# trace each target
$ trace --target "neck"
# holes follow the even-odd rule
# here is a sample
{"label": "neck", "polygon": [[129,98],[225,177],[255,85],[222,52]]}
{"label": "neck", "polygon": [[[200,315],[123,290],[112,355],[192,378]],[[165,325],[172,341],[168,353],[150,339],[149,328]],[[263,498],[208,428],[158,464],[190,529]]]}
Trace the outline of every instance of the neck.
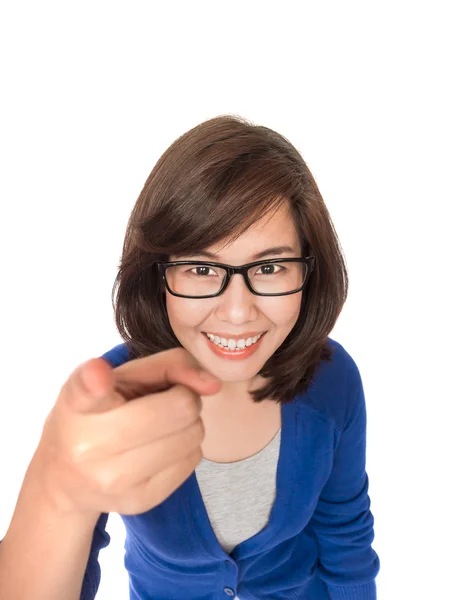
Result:
{"label": "neck", "polygon": [[250,381],[230,382],[222,382],[222,386],[220,390],[217,394],[205,396],[201,396],[203,404],[203,411],[210,413],[227,413],[233,410],[233,412],[250,410],[256,408],[265,402],[255,403],[249,392],[260,388],[266,380],[259,376],[257,376]]}

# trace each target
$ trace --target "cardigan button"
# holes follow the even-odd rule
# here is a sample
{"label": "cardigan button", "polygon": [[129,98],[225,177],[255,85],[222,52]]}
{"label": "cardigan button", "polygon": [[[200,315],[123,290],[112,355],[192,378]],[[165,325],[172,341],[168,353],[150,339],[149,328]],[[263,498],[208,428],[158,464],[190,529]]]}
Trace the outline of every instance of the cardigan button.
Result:
{"label": "cardigan button", "polygon": [[228,596],[232,597],[236,596],[235,595],[234,591],[230,588],[225,586],[224,591]]}

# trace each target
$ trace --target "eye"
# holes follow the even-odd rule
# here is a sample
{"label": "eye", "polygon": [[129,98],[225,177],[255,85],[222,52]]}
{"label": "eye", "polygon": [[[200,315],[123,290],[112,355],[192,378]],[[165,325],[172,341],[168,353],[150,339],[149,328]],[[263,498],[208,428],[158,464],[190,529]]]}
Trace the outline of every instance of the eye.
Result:
{"label": "eye", "polygon": [[188,272],[198,276],[207,276],[206,270],[207,271],[213,271],[212,267],[208,266],[196,266],[188,271]]}
{"label": "eye", "polygon": [[279,271],[275,271],[275,273],[272,269],[278,268],[276,269],[285,270],[283,269],[285,268],[280,265],[276,264],[265,264],[267,265],[262,265],[255,274],[255,275],[259,273],[257,272],[262,269],[263,269],[267,270],[261,274],[270,275],[275,274],[281,272]]}

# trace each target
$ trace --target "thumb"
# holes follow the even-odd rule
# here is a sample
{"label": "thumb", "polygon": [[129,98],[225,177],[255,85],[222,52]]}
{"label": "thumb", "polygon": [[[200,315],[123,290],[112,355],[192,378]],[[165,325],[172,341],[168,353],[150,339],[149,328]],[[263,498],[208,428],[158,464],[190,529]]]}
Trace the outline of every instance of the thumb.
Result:
{"label": "thumb", "polygon": [[67,387],[66,402],[75,411],[81,413],[93,413],[104,412],[124,403],[118,394],[113,392],[113,378],[112,367],[103,358],[93,358],[78,366],[69,378]]}

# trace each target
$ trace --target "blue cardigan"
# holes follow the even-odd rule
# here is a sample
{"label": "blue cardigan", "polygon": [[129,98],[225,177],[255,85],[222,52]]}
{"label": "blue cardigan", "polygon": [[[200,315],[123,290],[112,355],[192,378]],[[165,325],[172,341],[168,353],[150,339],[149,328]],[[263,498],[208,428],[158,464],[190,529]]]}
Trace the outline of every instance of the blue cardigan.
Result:
{"label": "blue cardigan", "polygon": [[[167,499],[146,513],[132,516],[122,515],[126,530],[124,563],[129,575],[130,600],[227,600],[236,596],[241,600],[376,600],[376,577],[380,568],[379,557],[371,545],[374,538],[374,519],[370,510],[369,483],[366,468],[366,409],[363,385],[357,365],[342,345],[328,337],[333,353],[331,362],[322,361],[307,392],[296,396],[292,402],[282,405],[281,441],[276,480],[276,497],[267,526],[254,536],[237,545],[229,555],[223,550],[211,526],[194,471]],[[100,581],[99,551],[111,542],[105,527],[109,514],[103,513],[96,524],[80,600],[91,600],[96,596]],[[129,360],[126,344],[119,344],[101,356],[115,367]]]}

